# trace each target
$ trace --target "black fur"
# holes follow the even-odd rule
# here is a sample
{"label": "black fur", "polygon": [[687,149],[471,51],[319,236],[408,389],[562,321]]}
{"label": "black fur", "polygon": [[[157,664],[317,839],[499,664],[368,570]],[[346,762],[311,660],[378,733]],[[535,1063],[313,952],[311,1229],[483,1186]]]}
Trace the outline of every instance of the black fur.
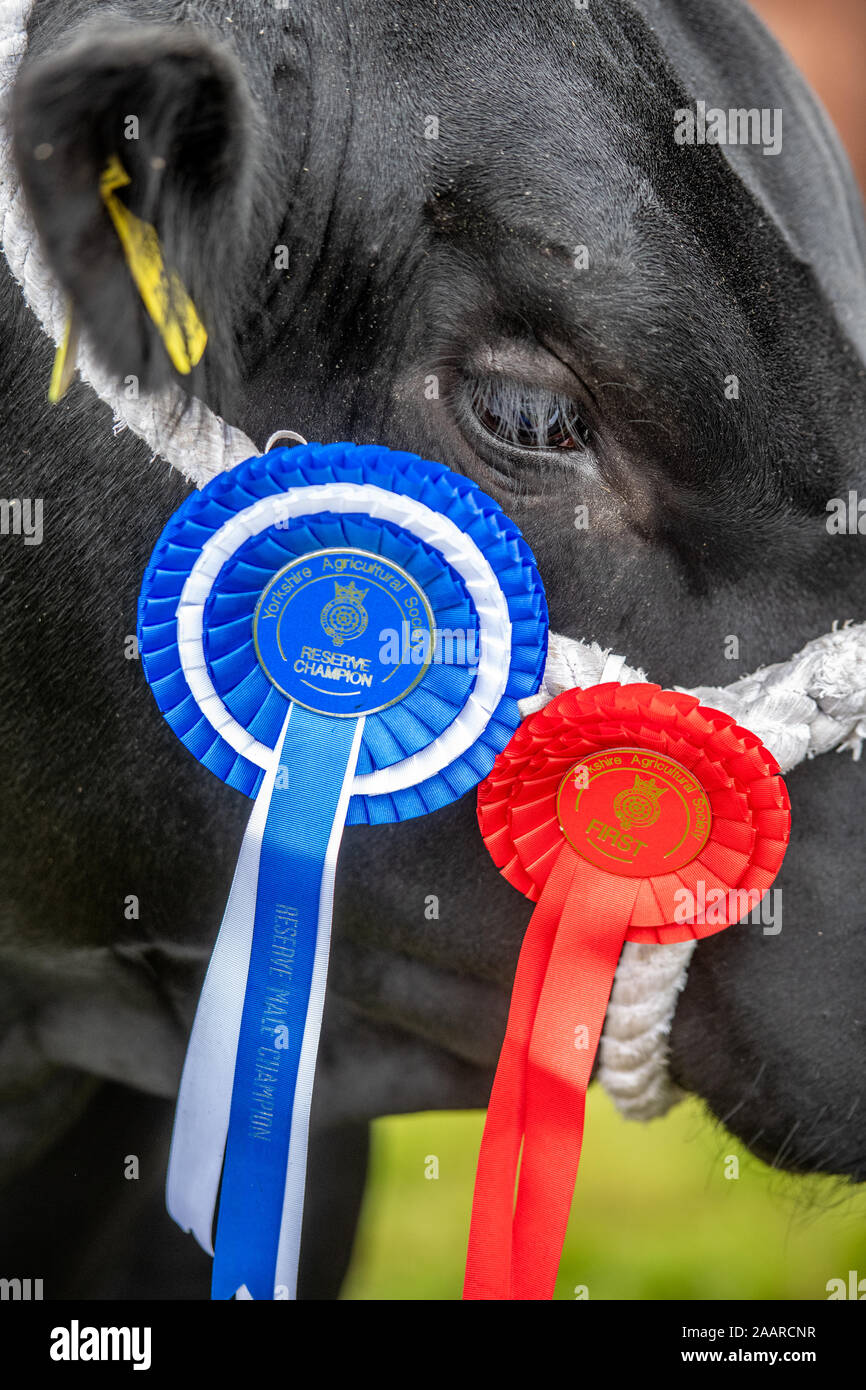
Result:
{"label": "black fur", "polygon": [[[837,620],[863,616],[863,538],[827,535],[826,500],[864,487],[864,226],[853,178],[820,109],[768,35],[739,0],[611,0],[579,12],[567,1],[405,7],[391,0],[357,6],[130,4],[124,9],[38,0],[13,112],[17,155],[47,249],[106,360],[156,382],[168,372],[128,283],[92,185],[128,102],[116,55],[134,52],[130,81],[159,138],[143,135],[129,205],[155,223],[213,333],[202,371],[187,386],[218,408],[234,375],[230,420],[262,446],[274,428],[414,449],[478,480],[514,517],[534,549],[548,591],[553,629],[612,646],[664,684],[726,683],[762,663],[782,659]],[[58,1116],[73,1124],[93,1075],[170,1100],[249,806],[192,760],[160,719],[137,665],[122,658],[144,562],[185,486],[127,432],[112,440],[108,410],[77,382],[55,412],[43,404],[52,353],[6,272],[0,279],[3,495],[46,498],[45,543],[33,549],[3,537],[5,736],[2,954],[9,1030],[9,1166],[22,1170]],[[341,858],[329,996],[317,1081],[316,1132],[346,1135],[338,1234],[306,1225],[308,1289],[321,1291],[344,1260],[364,1162],[358,1127],[377,1113],[486,1104],[529,905],[498,876],[478,837],[472,797],[418,822],[346,833]],[[862,984],[866,953],[859,912],[863,766],[829,755],[791,776],[796,839],[783,871],[784,928],[776,938],[744,924],[700,945],[674,1022],[672,1072],[759,1153],[782,1166],[865,1178]],[[571,394],[592,430],[587,454],[527,457],[484,437],[465,406],[471,383],[508,359],[512,376]],[[785,145],[777,158],[747,147],[674,147],[672,111],[700,97],[723,106],[782,107]],[[146,159],[169,139],[179,164],[153,183]],[[126,894],[141,895],[141,921],[123,920]],[[59,158],[34,162],[33,143],[48,139]],[[740,377],[740,400],[725,400],[724,378]],[[739,637],[740,661],[725,660],[726,635]],[[590,248],[589,270],[573,268],[577,244]],[[423,138],[428,114],[440,117],[439,140]],[[440,896],[439,921],[424,918],[429,893]],[[274,246],[288,247],[289,271],[275,269]],[[573,526],[579,504],[590,507],[590,530]],[[83,21],[94,37],[70,60]],[[183,70],[201,95],[188,105]]]}

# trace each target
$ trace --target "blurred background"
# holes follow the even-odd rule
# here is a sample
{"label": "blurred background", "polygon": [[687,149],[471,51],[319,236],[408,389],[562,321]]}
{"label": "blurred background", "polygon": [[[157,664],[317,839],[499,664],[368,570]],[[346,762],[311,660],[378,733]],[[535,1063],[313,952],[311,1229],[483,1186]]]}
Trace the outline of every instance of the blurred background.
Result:
{"label": "blurred background", "polygon": [[840,133],[860,184],[861,191],[866,198],[866,0],[758,0],[751,0],[751,6],[761,17],[817,92]]}
{"label": "blurred background", "polygon": [[[622,1120],[603,1090],[591,1087],[580,1169],[556,1292],[556,1299],[675,1300],[826,1300],[828,1281],[858,1270],[866,1299],[866,1191],[829,1179],[795,1179],[764,1166],[712,1122],[699,1102],[688,1099],[664,1118],[644,1125]],[[342,1297],[351,1300],[457,1300],[461,1294],[475,1167],[484,1121],[483,1112],[435,1113],[382,1119],[374,1123],[372,1165],[353,1261]]]}
{"label": "blurred background", "polygon": [[[763,1166],[712,1121],[698,1101],[689,1099],[663,1119],[644,1125],[622,1120],[605,1094],[595,1085],[590,1094],[581,1165],[556,1295],[559,1300],[576,1298],[639,1300],[825,1300],[830,1279],[866,1278],[866,1192],[829,1179],[795,1179]],[[371,1170],[353,1262],[342,1298],[353,1300],[447,1300],[460,1298],[476,1160],[484,1121],[483,1112],[425,1114],[383,1119],[374,1124]],[[866,196],[866,0],[753,0],[756,9],[818,93],[836,125]]]}

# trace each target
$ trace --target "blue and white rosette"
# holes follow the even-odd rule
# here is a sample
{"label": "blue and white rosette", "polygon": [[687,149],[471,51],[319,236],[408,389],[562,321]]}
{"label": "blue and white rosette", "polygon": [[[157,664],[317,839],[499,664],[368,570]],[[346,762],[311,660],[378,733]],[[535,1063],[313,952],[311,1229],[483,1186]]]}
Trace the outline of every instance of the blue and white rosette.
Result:
{"label": "blue and white rosette", "polygon": [[517,702],[538,690],[546,656],[547,618],[543,589],[531,553],[513,523],[476,485],[436,463],[382,447],[340,444],[280,448],[240,464],[185,500],[162,532],[141,585],[138,633],[144,670],[163,715],[185,745],[217,775],[255,800],[191,1034],[178,1098],[167,1185],[168,1212],[214,1257],[213,1297],[294,1298],[296,1289],[311,1100],[327,973],[336,862],[344,824],[394,822],[444,807],[483,780],[521,720]]}

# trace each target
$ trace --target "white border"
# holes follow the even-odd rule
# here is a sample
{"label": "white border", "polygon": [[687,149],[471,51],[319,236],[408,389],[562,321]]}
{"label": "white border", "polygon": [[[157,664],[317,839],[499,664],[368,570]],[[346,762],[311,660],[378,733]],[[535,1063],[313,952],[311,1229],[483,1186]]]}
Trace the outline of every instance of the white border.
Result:
{"label": "white border", "polygon": [[480,737],[506,691],[511,662],[512,632],[507,603],[496,574],[478,546],[451,519],[411,497],[398,495],[372,484],[330,483],[293,488],[264,498],[234,515],[205,543],[183,587],[177,610],[177,637],[181,664],[189,689],[210,725],[235,751],[263,769],[268,767],[274,751],[254,738],[231,714],[214,688],[207,669],[203,645],[204,607],[222,566],[246,541],[278,522],[323,511],[364,514],[395,523],[436,549],[463,579],[477,612],[480,630],[480,657],[475,685],[466,703],[452,722],[428,747],[386,768],[354,777],[351,795],[383,795],[406,789],[435,775],[461,757]]}

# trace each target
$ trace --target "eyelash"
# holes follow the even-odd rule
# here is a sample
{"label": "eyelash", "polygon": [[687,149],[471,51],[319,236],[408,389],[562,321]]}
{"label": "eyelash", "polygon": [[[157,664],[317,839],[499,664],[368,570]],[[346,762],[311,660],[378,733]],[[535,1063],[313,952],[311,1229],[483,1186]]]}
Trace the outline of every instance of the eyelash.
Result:
{"label": "eyelash", "polygon": [[547,452],[586,451],[592,433],[582,419],[574,402],[565,395],[504,378],[478,378],[467,385],[466,404],[478,427],[494,439],[512,448]]}

